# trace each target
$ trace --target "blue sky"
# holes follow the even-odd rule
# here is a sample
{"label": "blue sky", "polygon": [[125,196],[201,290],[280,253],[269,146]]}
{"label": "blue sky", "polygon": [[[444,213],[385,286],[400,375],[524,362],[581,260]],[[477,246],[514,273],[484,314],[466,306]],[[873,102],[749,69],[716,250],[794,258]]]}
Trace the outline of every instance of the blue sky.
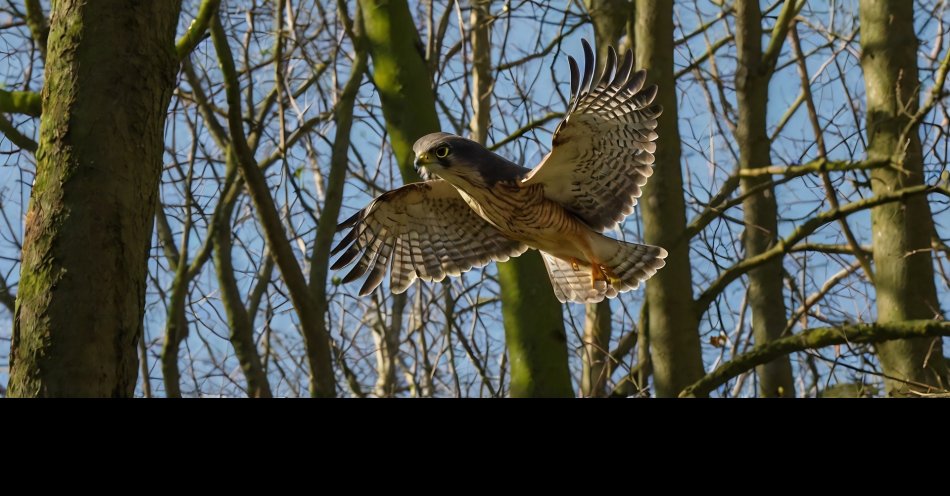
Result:
{"label": "blue sky", "polygon": [[[693,217],[734,167],[734,140],[722,120],[720,95],[688,74],[679,80],[675,89],[678,99],[688,215]],[[825,38],[810,27],[800,26],[802,38],[810,73],[820,72],[812,87],[832,159],[862,159],[863,115],[852,116],[844,90],[858,103],[865,98],[856,42],[821,48]],[[563,109],[569,82],[566,55],[580,56],[580,38],[593,39],[591,26],[583,26],[564,38],[560,48],[515,70],[498,72],[489,142],[500,140],[529,120]],[[243,381],[227,340],[227,327],[216,295],[216,280],[210,263],[196,281],[190,310],[193,329],[182,352],[182,362],[195,368],[183,390],[208,394],[233,394]],[[290,224],[300,231],[301,261],[312,244],[314,223],[305,210],[321,206],[313,170],[326,171],[334,127],[329,122],[318,126],[310,139],[289,151],[287,159],[275,165],[270,176],[277,201],[291,212]],[[567,3],[513,3],[520,15],[504,17],[493,32],[494,61],[508,61],[532,53],[580,20],[557,12]],[[352,160],[369,164],[368,177],[384,189],[402,184],[383,137],[373,86],[364,81],[356,114]],[[373,342],[367,323],[368,300],[355,298],[358,283],[332,288],[331,323],[333,335],[357,365],[371,369]],[[306,391],[306,376],[296,362],[303,356],[301,340],[294,329],[294,313],[276,285],[268,294],[270,330],[281,338],[287,370],[271,374],[278,394],[295,395]],[[741,257],[740,226],[728,221],[716,221],[693,244],[694,294],[722,269]],[[2,232],[19,236],[34,159],[23,153],[4,153],[0,170],[0,193],[11,228]],[[165,315],[159,288],[168,288],[171,278],[156,242],[151,263],[145,334],[151,355],[153,389],[161,390],[161,376],[155,357],[161,346]],[[802,220],[826,208],[820,184],[815,178],[802,177],[777,188],[783,235],[792,231]],[[493,303],[461,315],[458,323],[489,360],[486,366],[496,371],[502,366],[503,340],[499,306]],[[849,276],[838,293],[819,308],[830,322],[874,321],[873,290],[857,275]],[[802,106],[789,120],[773,143],[773,164],[799,164],[815,157],[814,140]],[[314,88],[302,94],[287,112],[288,130],[332,107],[330,86],[341,86],[348,76],[348,63],[341,62]],[[239,205],[234,254],[237,268],[253,275],[260,267],[264,246],[247,199]],[[438,95],[447,103],[440,111],[444,130],[453,131],[452,122],[471,116],[458,54],[445,66]],[[785,267],[809,293],[852,261],[848,258],[796,254],[785,258]],[[799,76],[786,45],[770,89],[768,124],[771,132],[799,93]],[[749,324],[739,319],[745,282],[738,280],[705,315],[701,330],[705,339]],[[222,170],[215,145],[203,132],[192,192],[212,209],[218,192],[214,174]],[[30,65],[16,53],[23,43],[22,35],[0,30],[3,55],[0,71],[5,88],[21,89]],[[833,16],[828,2],[811,1],[802,14],[812,26],[833,26],[845,34],[856,28],[856,19],[842,13],[855,10],[855,1],[834,2],[839,11]],[[531,168],[547,151],[555,121],[498,151]],[[471,285],[477,288],[460,296],[459,308],[470,307],[497,292],[493,265],[452,282],[456,296]],[[643,293],[634,291],[614,300],[614,340],[634,327]],[[729,34],[727,21],[719,21],[703,35],[677,47],[678,68],[705,51],[706,44]],[[191,143],[183,112],[175,112],[167,130],[170,144],[177,152],[166,156],[167,164],[186,158]],[[688,31],[720,14],[719,7],[701,0],[696,8],[679,3],[675,14]],[[365,205],[377,192],[351,176],[348,180],[343,218]],[[935,147],[926,158],[931,180],[946,168],[946,137],[928,133],[925,142]],[[735,106],[730,77],[734,70],[734,49],[730,43],[714,59],[719,73],[724,75],[725,101]],[[0,239],[0,270],[15,282],[18,269],[15,242]],[[922,55],[931,51],[938,25],[932,17],[919,17],[922,65],[930,64]],[[166,167],[162,197],[171,205],[181,201],[180,178],[174,167]],[[198,47],[192,60],[217,81],[216,59],[209,41]],[[237,47],[245,33],[245,12],[229,5],[225,21],[235,35],[232,45]],[[579,346],[577,331],[583,324],[583,308],[574,304],[565,310],[571,347]],[[0,382],[4,383],[10,319],[0,311]],[[430,315],[430,320],[407,320],[406,327],[438,340],[439,315]],[[272,69],[256,71],[254,101],[260,101],[273,85]],[[437,297],[442,285],[417,283],[409,299],[420,303]],[[292,85],[312,74],[312,60],[298,55],[292,62]],[[869,242],[869,216],[865,212],[848,219],[860,241]],[[839,226],[828,225],[808,239],[812,242],[841,243]],[[641,241],[637,213],[614,235]],[[834,178],[842,199],[862,194],[843,175]],[[253,58],[265,58],[272,38],[265,36],[252,40]],[[257,158],[269,156],[275,148],[277,130],[271,125]],[[333,27],[315,35],[317,46],[325,46],[344,37]],[[467,379],[475,375],[457,342],[450,347]],[[724,350],[705,345],[704,354],[707,369],[719,361]],[[444,45],[450,47],[460,38],[457,20],[453,14]],[[950,308],[950,289],[937,280],[942,309]],[[16,118],[20,132],[35,135],[33,119]],[[947,239],[946,212],[937,213],[938,232]],[[477,379],[464,386],[469,394],[486,394]],[[41,80],[38,65],[27,87],[37,91]],[[317,13],[303,9],[297,12],[299,25]],[[242,291],[249,291],[254,282],[252,277],[241,278]],[[424,5],[410,2],[420,24]],[[922,86],[929,88],[933,74],[921,72]],[[188,248],[194,255],[202,240],[199,234]],[[449,350],[431,359],[444,366]],[[946,202],[935,198],[931,208],[946,209]],[[10,143],[0,138],[0,151],[10,151]],[[730,217],[741,218],[741,208],[730,209]],[[708,109],[706,90],[718,112]],[[178,236],[181,225],[172,216],[173,228]],[[190,23],[190,17],[182,15],[181,30]],[[193,13],[196,2],[185,2],[186,10]],[[409,357],[406,366],[417,366],[418,358]],[[318,48],[307,53],[314,59],[321,55]],[[266,316],[261,314],[256,323],[261,330]],[[438,16],[446,2],[436,2]],[[831,60],[832,51],[846,48]],[[222,94],[214,99],[223,106]]]}

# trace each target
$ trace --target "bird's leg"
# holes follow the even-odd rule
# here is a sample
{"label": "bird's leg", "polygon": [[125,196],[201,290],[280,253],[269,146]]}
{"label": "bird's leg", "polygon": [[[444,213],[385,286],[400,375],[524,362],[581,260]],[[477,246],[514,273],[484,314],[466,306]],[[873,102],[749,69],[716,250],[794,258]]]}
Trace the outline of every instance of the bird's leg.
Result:
{"label": "bird's leg", "polygon": [[591,264],[592,287],[596,289],[598,281],[602,281],[609,285],[609,277],[604,267],[598,263]]}
{"label": "bird's leg", "polygon": [[[611,285],[612,274],[607,267],[601,264],[594,255],[594,253],[589,244],[585,242],[579,246],[587,260],[584,265],[590,264],[591,274],[592,289],[599,290],[601,286],[605,289]],[[574,270],[577,270],[578,259],[571,259]]]}
{"label": "bird's leg", "polygon": [[[598,281],[604,281],[609,287],[611,279],[611,275],[607,268],[598,263],[590,263],[592,280],[592,287],[596,290]],[[572,257],[569,260],[574,271],[579,271],[580,267],[578,266],[581,264],[587,265],[586,263],[582,262],[576,258]]]}
{"label": "bird's leg", "polygon": [[608,288],[620,280],[609,268],[600,264],[596,263],[592,265],[592,287],[596,289],[598,281],[604,281]]}

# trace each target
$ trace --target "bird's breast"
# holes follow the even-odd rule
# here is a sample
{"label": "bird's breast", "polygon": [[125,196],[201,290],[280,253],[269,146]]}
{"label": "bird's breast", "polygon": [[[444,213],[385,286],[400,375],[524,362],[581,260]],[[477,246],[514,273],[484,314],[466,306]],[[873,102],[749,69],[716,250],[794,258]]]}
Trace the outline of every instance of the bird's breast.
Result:
{"label": "bird's breast", "polygon": [[538,185],[523,188],[516,184],[498,183],[489,188],[479,188],[472,190],[459,190],[463,199],[478,215],[497,228],[508,237],[518,240],[537,248],[557,243],[559,238],[575,229],[575,219],[560,205],[544,197],[542,186]]}

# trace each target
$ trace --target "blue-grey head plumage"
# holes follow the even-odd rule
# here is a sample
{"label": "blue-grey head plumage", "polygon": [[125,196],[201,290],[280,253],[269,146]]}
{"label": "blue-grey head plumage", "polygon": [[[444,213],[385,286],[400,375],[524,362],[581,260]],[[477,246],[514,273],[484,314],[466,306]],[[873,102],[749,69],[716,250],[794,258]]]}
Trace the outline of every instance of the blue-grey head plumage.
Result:
{"label": "blue-grey head plumage", "polygon": [[416,169],[423,178],[428,180],[434,174],[445,179],[458,178],[490,187],[499,181],[512,181],[523,178],[529,170],[505,159],[489,150],[477,142],[458,136],[447,133],[432,133],[417,140],[413,147]]}

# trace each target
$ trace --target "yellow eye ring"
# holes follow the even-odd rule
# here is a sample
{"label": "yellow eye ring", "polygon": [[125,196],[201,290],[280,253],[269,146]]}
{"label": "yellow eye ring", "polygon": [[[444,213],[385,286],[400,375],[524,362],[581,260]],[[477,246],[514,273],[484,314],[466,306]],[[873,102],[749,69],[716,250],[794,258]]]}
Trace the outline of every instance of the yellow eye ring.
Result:
{"label": "yellow eye ring", "polygon": [[448,146],[441,146],[441,147],[436,148],[435,153],[438,158],[444,158],[448,156],[450,150]]}

